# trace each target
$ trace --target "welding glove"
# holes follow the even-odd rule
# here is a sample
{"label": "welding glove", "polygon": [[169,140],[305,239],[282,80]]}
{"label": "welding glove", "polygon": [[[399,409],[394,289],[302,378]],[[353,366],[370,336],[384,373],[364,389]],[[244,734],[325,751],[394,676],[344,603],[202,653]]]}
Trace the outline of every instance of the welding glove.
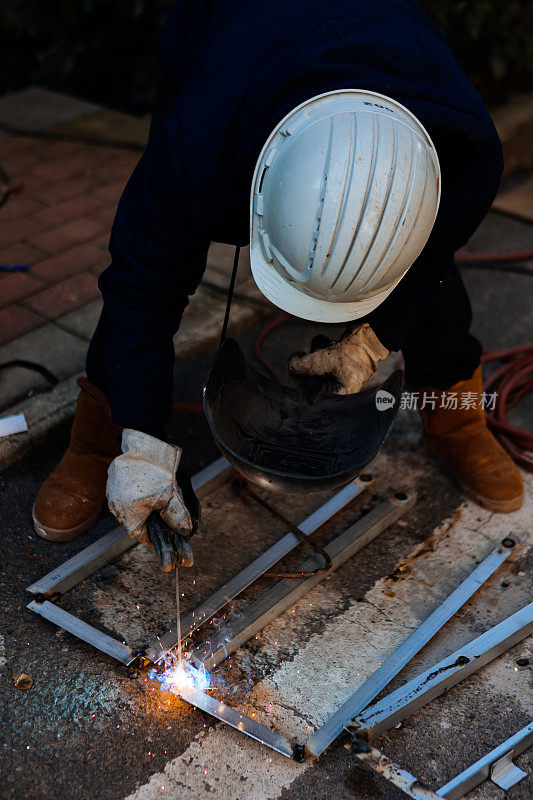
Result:
{"label": "welding glove", "polygon": [[289,373],[296,377],[320,376],[325,378],[333,376],[334,380],[333,393],[344,395],[356,393],[373,377],[377,370],[378,362],[387,357],[389,352],[381,343],[368,323],[358,325],[343,335],[340,340],[332,342],[327,340],[325,346],[319,347],[308,354],[292,356],[289,362]]}
{"label": "welding glove", "polygon": [[[181,454],[181,449],[142,432],[125,428],[122,434],[122,454],[113,460],[108,471],[107,496],[110,509],[131,536],[141,542],[154,545],[165,572],[173,568],[178,563],[193,564],[193,558],[188,540],[195,530],[199,517],[199,505],[189,481],[180,481],[180,476],[184,477],[183,471],[178,470]],[[179,484],[184,482],[186,498]],[[175,531],[175,538],[170,538]]]}

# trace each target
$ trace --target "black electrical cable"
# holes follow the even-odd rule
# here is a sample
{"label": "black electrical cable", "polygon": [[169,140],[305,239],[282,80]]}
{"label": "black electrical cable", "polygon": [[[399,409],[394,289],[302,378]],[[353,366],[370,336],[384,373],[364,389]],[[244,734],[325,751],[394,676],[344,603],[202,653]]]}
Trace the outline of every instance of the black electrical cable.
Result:
{"label": "black electrical cable", "polygon": [[22,368],[37,372],[43,376],[53,387],[59,383],[59,378],[45,367],[38,363],[21,359],[17,359],[6,362],[0,364],[0,371],[9,368]]}
{"label": "black electrical cable", "polygon": [[310,571],[280,572],[270,571],[264,573],[262,577],[289,578],[306,578],[324,574],[331,568],[332,564],[329,554],[320,546],[315,543],[310,536],[302,531],[275,508],[268,503],[253,491],[244,477],[237,473],[233,479],[232,484],[236,492],[243,499],[250,499],[267,511],[271,515],[278,519],[294,534],[300,538],[305,542],[318,554],[324,559],[324,566]]}

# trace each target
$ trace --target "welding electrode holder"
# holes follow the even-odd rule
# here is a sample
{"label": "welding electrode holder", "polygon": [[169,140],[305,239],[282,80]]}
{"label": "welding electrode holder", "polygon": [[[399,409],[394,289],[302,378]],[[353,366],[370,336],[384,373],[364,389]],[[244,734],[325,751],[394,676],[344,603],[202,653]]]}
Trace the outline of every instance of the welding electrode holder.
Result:
{"label": "welding electrode holder", "polygon": [[178,566],[194,566],[194,555],[189,541],[190,537],[196,533],[200,519],[201,507],[193,488],[188,472],[180,467],[176,474],[176,480],[186,506],[190,514],[193,525],[192,531],[188,537],[174,531],[161,517],[158,511],[152,511],[147,520],[147,533],[161,564],[162,570],[166,572],[171,571]]}

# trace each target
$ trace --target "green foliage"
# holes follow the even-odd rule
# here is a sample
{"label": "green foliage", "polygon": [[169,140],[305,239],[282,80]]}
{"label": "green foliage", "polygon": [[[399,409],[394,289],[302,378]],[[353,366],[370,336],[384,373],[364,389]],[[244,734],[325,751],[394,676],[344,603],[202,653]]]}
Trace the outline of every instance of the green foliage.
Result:
{"label": "green foliage", "polygon": [[493,103],[503,101],[514,90],[533,86],[533,3],[528,0],[420,0],[422,8],[439,26],[462,67],[487,101]]}
{"label": "green foliage", "polygon": [[0,51],[2,55],[2,91],[16,90],[31,85],[44,86],[116,107],[140,111],[147,110],[152,104],[158,72],[155,51],[156,37],[172,4],[172,0],[6,0],[2,1],[3,22],[0,31]]}
{"label": "green foliage", "polygon": [[[3,21],[0,30],[0,50],[2,62],[2,91],[12,91],[31,85],[41,85],[116,107],[139,112],[148,111],[152,104],[158,75],[155,51],[157,34],[173,0],[1,0]],[[461,65],[489,102],[499,102],[515,90],[533,85],[533,3],[528,0],[420,0],[423,8],[442,30]]]}

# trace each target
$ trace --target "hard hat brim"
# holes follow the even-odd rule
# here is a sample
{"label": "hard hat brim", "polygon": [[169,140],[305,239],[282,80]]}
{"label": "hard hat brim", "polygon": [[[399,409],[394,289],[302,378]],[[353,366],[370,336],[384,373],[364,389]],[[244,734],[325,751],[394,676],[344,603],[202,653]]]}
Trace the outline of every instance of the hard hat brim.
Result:
{"label": "hard hat brim", "polygon": [[251,270],[255,283],[264,296],[277,307],[290,314],[303,319],[325,323],[340,323],[355,320],[367,315],[382,303],[399,282],[401,278],[397,280],[393,286],[389,286],[382,292],[371,297],[350,302],[335,302],[317,298],[307,294],[280,276],[269,262],[264,259],[260,245],[252,241],[250,251]]}

